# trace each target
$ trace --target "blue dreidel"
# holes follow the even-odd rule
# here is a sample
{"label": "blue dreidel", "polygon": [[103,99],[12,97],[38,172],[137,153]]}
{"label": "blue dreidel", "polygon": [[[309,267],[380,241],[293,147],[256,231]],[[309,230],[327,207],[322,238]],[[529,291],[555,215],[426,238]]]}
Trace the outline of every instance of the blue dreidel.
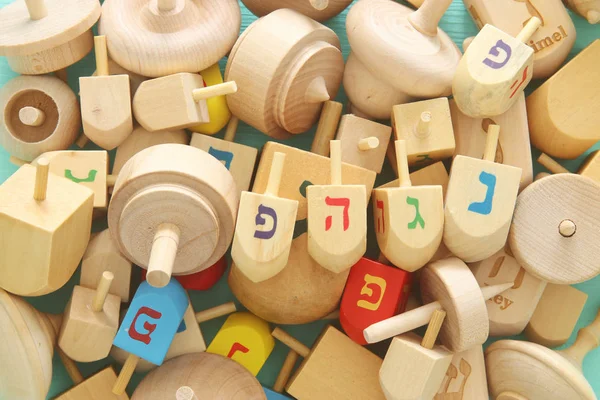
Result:
{"label": "blue dreidel", "polygon": [[142,282],[137,291],[113,342],[114,346],[118,347],[130,353],[113,388],[113,393],[119,395],[123,393],[132,376],[140,358],[157,365],[162,364],[172,341],[180,326],[189,303],[186,292],[176,279],[171,279],[168,285],[161,288],[153,287],[146,281]]}

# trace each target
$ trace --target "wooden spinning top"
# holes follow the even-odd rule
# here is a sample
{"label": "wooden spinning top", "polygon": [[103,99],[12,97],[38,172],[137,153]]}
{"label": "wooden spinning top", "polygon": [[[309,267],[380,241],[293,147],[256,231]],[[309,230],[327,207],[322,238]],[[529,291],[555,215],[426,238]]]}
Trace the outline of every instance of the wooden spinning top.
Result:
{"label": "wooden spinning top", "polygon": [[284,8],[292,9],[301,13],[317,21],[325,21],[341,13],[353,0],[242,0],[245,6],[254,14],[261,17],[277,9]]}
{"label": "wooden spinning top", "polygon": [[236,0],[106,0],[102,8],[102,17],[99,28],[100,33],[107,36],[109,54],[111,58],[126,69],[144,76],[157,77],[183,72],[196,73],[207,68],[216,63],[231,49],[239,33],[241,18],[239,7]]}
{"label": "wooden spinning top", "polygon": [[590,24],[596,24],[600,22],[600,0],[563,0],[564,3],[572,10],[583,17],[587,19]]}
{"label": "wooden spinning top", "polygon": [[307,131],[318,119],[323,102],[335,97],[341,82],[344,66],[338,37],[331,29],[295,11],[288,9],[280,9],[256,21],[245,30],[232,49],[225,72],[225,81],[236,81],[240,87],[237,93],[228,95],[227,100],[231,112],[241,120],[268,135],[277,138],[284,138],[290,134],[298,134]]}
{"label": "wooden spinning top", "polygon": [[16,72],[23,74],[42,74],[59,70],[73,64],[83,58],[92,48],[93,43],[91,29],[101,15],[101,8],[98,0],[24,0],[11,3],[0,10],[0,56],[6,56],[10,67]]}

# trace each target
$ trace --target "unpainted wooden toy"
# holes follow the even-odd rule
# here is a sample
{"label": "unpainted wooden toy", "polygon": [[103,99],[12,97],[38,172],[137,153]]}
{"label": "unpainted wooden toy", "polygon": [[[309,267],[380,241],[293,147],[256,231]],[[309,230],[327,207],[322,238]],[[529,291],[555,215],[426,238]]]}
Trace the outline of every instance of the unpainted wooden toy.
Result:
{"label": "unpainted wooden toy", "polygon": [[594,180],[598,183],[600,183],[600,150],[596,150],[589,155],[584,162],[578,169],[578,174],[588,177]]}
{"label": "unpainted wooden toy", "polygon": [[317,21],[325,21],[341,13],[353,0],[242,0],[245,6],[254,14],[261,17],[277,9],[284,8],[292,9],[305,15]]}
{"label": "unpainted wooden toy", "polygon": [[[225,94],[209,98],[206,101],[209,117],[209,122],[189,127],[191,131],[209,135],[215,134],[225,127],[230,120],[231,116],[231,113],[228,107]],[[215,64],[200,72],[200,74],[204,81],[205,87],[208,87],[224,83],[223,77],[218,63]]]}
{"label": "unpainted wooden toy", "polygon": [[280,139],[309,130],[318,119],[323,102],[335,97],[340,85],[344,68],[339,38],[331,29],[291,9],[279,9],[257,20],[246,29],[237,41],[230,54],[225,72],[225,80],[238,82],[240,91],[227,97],[227,101],[231,112],[241,120],[269,136]]}
{"label": "unpainted wooden toy", "polygon": [[346,28],[352,51],[348,59],[344,75],[344,87],[353,107],[363,114],[376,119],[390,119],[393,105],[407,103],[411,97],[431,98],[450,95],[453,77],[461,57],[461,52],[447,34],[437,27],[442,16],[451,4],[451,0],[428,0],[416,11],[397,3],[385,0],[366,0],[354,4],[347,15]]}
{"label": "unpainted wooden toy", "polygon": [[[432,400],[473,400],[488,399],[489,397],[484,355],[482,346],[475,346],[470,349],[454,355],[452,361],[447,370],[442,384]],[[503,400],[525,400],[515,398]],[[502,400],[499,397],[495,400]]]}
{"label": "unpainted wooden toy", "polygon": [[480,30],[486,24],[490,24],[512,36],[516,36],[532,17],[538,17],[541,21],[541,25],[526,43],[534,52],[533,79],[548,78],[558,70],[567,57],[573,46],[577,35],[573,21],[560,0],[546,0],[542,1],[530,0],[502,0],[498,1],[490,0],[465,0],[463,4]]}
{"label": "unpainted wooden toy", "polygon": [[207,269],[223,256],[232,240],[235,221],[235,214],[238,203],[238,194],[232,176],[218,160],[206,153],[193,147],[176,144],[161,144],[141,151],[131,158],[123,167],[115,184],[108,212],[108,223],[113,239],[127,259],[148,270],[148,282],[157,288],[166,285],[173,273],[185,275]]}
{"label": "unpainted wooden toy", "polygon": [[579,331],[575,343],[566,349],[556,352],[540,345],[524,341],[504,340],[492,344],[485,353],[490,393],[495,399],[506,392],[512,392],[529,399],[561,400],[568,399],[597,400],[594,391],[581,372],[584,357],[600,343],[600,312],[595,320],[589,325]]}
{"label": "unpainted wooden toy", "polygon": [[[129,75],[130,94],[130,98],[133,98],[138,88],[141,83],[148,79],[147,77],[137,74],[122,67],[114,61],[112,59],[108,59],[108,75]],[[97,76],[98,71],[96,70],[91,76]]]}
{"label": "unpainted wooden toy", "polygon": [[91,28],[99,18],[101,13],[101,8],[98,0],[24,0],[5,5],[0,12],[0,56],[6,56],[10,68],[21,74],[36,75],[62,70],[82,59],[91,50],[93,45]]}
{"label": "unpainted wooden toy", "polygon": [[[208,290],[216,284],[224,274],[228,266],[226,256],[225,254],[220,260],[210,267],[199,272],[187,275],[180,275],[174,276],[186,290],[196,290],[203,291]],[[146,270],[142,269],[141,274],[142,279],[146,279]]]}
{"label": "unpainted wooden toy", "polygon": [[55,398],[55,400],[79,400],[83,399],[90,400],[129,400],[128,394],[124,393],[120,395],[115,395],[111,390],[117,379],[117,377],[112,367],[109,366],[78,384],[77,385],[61,395]]}
{"label": "unpainted wooden toy", "polygon": [[[409,175],[412,186],[438,185],[442,187],[443,198],[445,198],[448,186],[449,176],[445,166],[442,161],[438,162],[413,172]],[[391,188],[395,188],[399,186],[399,180],[397,179],[387,183],[376,188],[378,189]],[[394,151],[394,161],[397,170],[397,159]]]}
{"label": "unpainted wooden toy", "polygon": [[337,129],[341,119],[344,106],[342,103],[329,100],[323,103],[323,107],[320,115],[315,134],[310,151],[325,157],[329,157],[330,145],[330,141],[335,139]]}
{"label": "unpainted wooden toy", "polygon": [[239,6],[235,0],[142,0],[134,2],[121,0],[106,0],[102,7],[102,16],[99,27],[100,34],[107,36],[109,56],[120,65],[127,69],[143,76],[157,77],[184,72],[196,73],[213,65],[229,52],[238,36],[241,22],[241,14]]}
{"label": "unpainted wooden toy", "polygon": [[59,79],[51,76],[18,76],[5,84],[0,90],[0,106],[3,116],[0,126],[0,145],[11,155],[28,162],[33,160],[44,152],[67,149],[77,138],[81,124],[79,104],[75,95],[68,85]]}
{"label": "unpainted wooden toy", "polygon": [[587,19],[590,24],[596,24],[600,22],[600,1],[596,0],[563,0],[566,6],[578,14]]}
{"label": "unpainted wooden toy", "polygon": [[[554,157],[566,159],[575,159],[600,140],[600,134],[597,128],[600,123],[600,115],[596,112],[600,101],[595,95],[600,89],[600,68],[596,68],[600,60],[600,40],[595,40],[535,91],[527,99],[527,108],[531,141],[534,146],[544,152]],[[587,115],[581,119],[580,115]]]}

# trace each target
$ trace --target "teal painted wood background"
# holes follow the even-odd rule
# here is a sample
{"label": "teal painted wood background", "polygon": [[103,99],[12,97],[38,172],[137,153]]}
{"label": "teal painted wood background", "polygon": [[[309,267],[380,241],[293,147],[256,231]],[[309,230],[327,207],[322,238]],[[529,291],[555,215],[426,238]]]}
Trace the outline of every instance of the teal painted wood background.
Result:
{"label": "teal painted wood background", "polygon": [[[462,49],[462,42],[466,37],[476,35],[477,29],[464,8],[462,0],[455,0],[441,21],[441,26]],[[78,271],[65,287],[56,292],[46,296],[30,299],[31,303],[41,311],[55,313],[62,312],[67,302],[73,287],[80,280]],[[235,299],[224,278],[208,292],[194,292],[190,293],[194,307],[198,311]],[[578,322],[577,328],[584,326],[593,320],[600,305],[600,277],[575,286],[579,289],[585,291],[589,296],[585,309]],[[274,351],[257,377],[264,386],[271,388],[288,350],[278,342]],[[570,59],[595,39],[600,38],[600,25],[590,25],[583,18],[571,13],[576,25],[578,38],[570,55]],[[285,329],[307,345],[311,346],[326,323],[321,321],[300,326],[286,326]],[[54,356],[54,375],[48,397],[50,400],[73,385],[66,373],[57,355]],[[584,365],[585,375],[594,388],[596,395],[600,397],[600,350],[587,356]],[[68,68],[69,82],[74,91],[78,94],[78,77],[91,75],[94,70],[93,51],[84,60]],[[252,128],[241,123],[235,141],[261,148],[269,138]],[[331,28],[340,36],[343,53],[346,58],[350,49],[345,32],[345,12],[325,24]],[[17,170],[9,161],[9,155],[0,147],[0,183]],[[210,343],[225,320],[225,317],[201,324],[206,342]],[[308,150],[314,134],[314,128],[309,132],[295,137],[284,142],[289,145]],[[105,361],[78,365],[85,377],[89,376],[106,365],[112,363],[110,359]],[[5,58],[0,56],[0,86],[17,75],[9,68]],[[242,31],[256,19],[240,2],[243,18]],[[383,172],[378,178],[378,183],[384,183],[392,179],[391,170],[387,162]],[[587,153],[578,159],[562,163],[572,171],[577,170]],[[143,376],[136,374],[128,388],[130,395]],[[368,256],[376,256],[374,237],[371,234]],[[345,102],[346,99],[342,89],[336,100]],[[533,82],[528,89],[529,93],[542,82]],[[12,2],[12,0],[0,0],[0,8]],[[94,225],[94,231],[105,229],[105,225]],[[536,173],[543,169],[535,162]],[[539,155],[539,151],[532,149],[535,159]],[[568,344],[575,340],[575,330]],[[226,59],[220,61],[223,69]],[[85,148],[93,149],[92,144]],[[600,148],[600,143],[593,148]],[[3,363],[10,360],[0,360]]]}

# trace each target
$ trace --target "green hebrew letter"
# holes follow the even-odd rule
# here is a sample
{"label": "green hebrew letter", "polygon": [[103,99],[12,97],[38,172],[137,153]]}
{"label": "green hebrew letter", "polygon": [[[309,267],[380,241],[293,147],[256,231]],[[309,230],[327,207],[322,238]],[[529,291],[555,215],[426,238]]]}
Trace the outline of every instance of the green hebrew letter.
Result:
{"label": "green hebrew letter", "polygon": [[90,170],[88,174],[87,178],[82,179],[74,177],[71,170],[69,169],[65,169],[65,176],[66,178],[71,180],[76,183],[89,182],[94,182],[97,172],[97,170]]}
{"label": "green hebrew letter", "polygon": [[408,224],[408,229],[416,229],[417,224],[419,224],[423,230],[425,227],[425,222],[420,213],[419,208],[419,201],[418,199],[407,196],[407,204],[414,206],[416,215],[414,220]]}

